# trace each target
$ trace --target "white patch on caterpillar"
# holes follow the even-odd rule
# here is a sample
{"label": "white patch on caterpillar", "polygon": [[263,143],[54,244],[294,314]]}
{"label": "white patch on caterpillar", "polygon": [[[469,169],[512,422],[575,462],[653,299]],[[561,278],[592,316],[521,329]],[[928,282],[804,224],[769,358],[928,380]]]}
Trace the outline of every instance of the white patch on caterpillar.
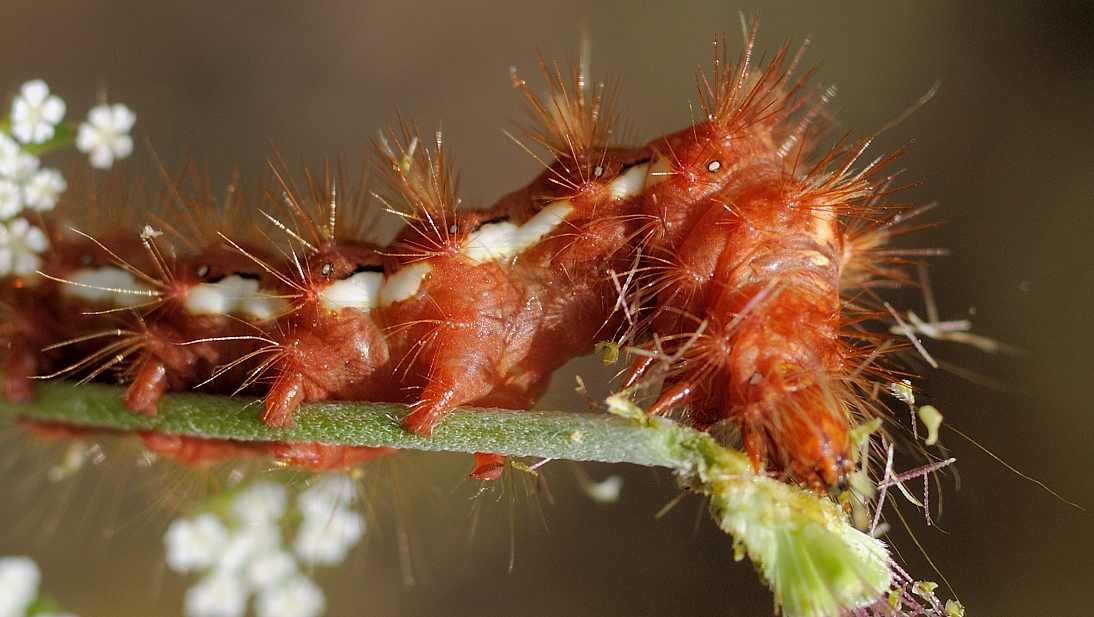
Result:
{"label": "white patch on caterpillar", "polygon": [[663,157],[658,157],[653,163],[646,166],[648,167],[644,182],[643,189],[657,184],[667,179],[676,173],[672,163],[667,159]]}
{"label": "white patch on caterpillar", "polygon": [[426,262],[420,262],[403,268],[385,280],[379,291],[379,300],[380,306],[385,307],[397,302],[409,299],[417,293],[425,277],[431,272],[432,266]]}
{"label": "white patch on caterpillar", "polygon": [[568,200],[560,200],[550,204],[543,209],[521,226],[519,236],[526,248],[537,242],[544,236],[558,227],[573,210],[573,204]]}
{"label": "white patch on caterpillar", "polygon": [[518,238],[521,227],[509,222],[506,221],[482,225],[479,229],[469,234],[467,239],[463,244],[461,252],[468,260],[477,265],[493,260],[499,261],[506,261],[521,251],[518,247]]}
{"label": "white patch on caterpillar", "polygon": [[820,267],[826,267],[830,265],[831,261],[829,258],[818,251],[811,250],[804,252],[810,262],[814,265]]}
{"label": "white patch on caterpillar", "polygon": [[559,200],[548,205],[521,226],[506,222],[501,222],[483,225],[477,231],[470,233],[463,245],[461,253],[470,261],[477,265],[493,260],[504,263],[511,260],[523,251],[536,243],[543,237],[558,227],[573,210],[573,204],[568,200]]}
{"label": "white patch on caterpillar", "polygon": [[644,164],[640,165],[636,165],[614,180],[607,188],[608,193],[615,199],[624,199],[638,195],[649,183],[649,164]]}
{"label": "white patch on caterpillar", "polygon": [[337,281],[325,287],[320,293],[320,307],[330,311],[338,311],[345,308],[353,308],[361,310],[366,310],[379,307],[381,288],[384,283],[384,274],[377,272],[358,272],[345,279]]}
{"label": "white patch on caterpillar", "polygon": [[835,243],[836,233],[838,226],[838,215],[834,210],[818,209],[813,210],[815,217],[813,238],[822,245]]}
{"label": "white patch on caterpillar", "polygon": [[89,268],[76,271],[65,281],[68,285],[63,286],[64,295],[93,302],[109,303],[115,306],[124,307],[136,306],[147,302],[149,297],[159,296],[157,292],[139,283],[131,272],[115,266],[106,266],[99,268]]}
{"label": "white patch on caterpillar", "polygon": [[260,290],[258,281],[233,274],[225,277],[216,283],[205,283],[194,286],[185,293],[184,305],[190,314],[216,314],[221,315],[238,314],[247,315],[259,320],[270,320],[283,313],[288,309],[287,302],[274,294]]}

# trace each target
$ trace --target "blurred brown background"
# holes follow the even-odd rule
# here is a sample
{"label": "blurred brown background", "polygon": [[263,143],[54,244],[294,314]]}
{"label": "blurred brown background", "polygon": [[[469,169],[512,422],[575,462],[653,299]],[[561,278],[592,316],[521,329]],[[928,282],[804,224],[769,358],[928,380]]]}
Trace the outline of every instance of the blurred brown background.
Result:
{"label": "blurred brown background", "polygon": [[[734,51],[741,38],[738,14],[762,9],[759,49],[773,50],[782,40],[812,38],[806,62],[821,64],[820,79],[839,86],[840,131],[861,137],[899,115],[940,80],[939,95],[877,140],[877,155],[910,143],[910,151],[896,163],[916,185],[900,198],[942,204],[930,217],[948,223],[906,239],[909,245],[951,248],[952,256],[934,260],[932,279],[944,320],[972,316],[976,331],[1024,349],[1025,357],[991,357],[960,346],[934,344],[936,355],[1002,384],[989,389],[939,371],[928,375],[922,385],[948,421],[1013,466],[1089,509],[1094,508],[1094,126],[1094,4],[1064,1],[1003,5],[995,2],[841,3],[588,3],[541,1],[520,9],[503,2],[251,2],[5,0],[0,6],[0,85],[11,94],[27,79],[42,77],[68,104],[68,119],[82,119],[100,90],[137,111],[137,143],[146,140],[171,167],[186,147],[224,183],[234,165],[248,178],[259,178],[272,141],[290,161],[342,154],[357,166],[371,137],[402,114],[428,129],[441,121],[461,171],[466,203],[484,205],[535,176],[538,166],[501,132],[523,113],[507,76],[511,65],[534,77],[537,46],[546,58],[563,60],[576,49],[581,23],[593,36],[593,74],[622,77],[621,104],[637,141],[688,125],[695,100],[694,67],[711,65],[710,39],[725,30]],[[407,457],[399,472],[402,501],[392,498],[387,476],[374,471],[376,518],[369,544],[340,569],[317,574],[328,593],[329,615],[765,615],[771,603],[748,564],[732,562],[731,543],[704,517],[699,499],[686,499],[660,521],[654,514],[676,494],[663,472],[628,468],[621,503],[602,507],[581,496],[565,463],[547,466],[554,503],[540,496],[545,528],[521,490],[510,528],[508,497],[483,496],[476,536],[467,542],[475,487],[458,479],[469,462],[460,457]],[[943,479],[938,527],[926,528],[913,508],[903,505],[917,537],[972,615],[1082,614],[1094,585],[1094,514],[1071,508],[949,431],[942,438],[959,459],[960,491],[952,475]],[[64,507],[53,504],[56,488],[38,499],[25,455],[0,477],[0,554],[30,553],[44,568],[44,590],[78,615],[180,615],[182,589],[196,580],[162,572],[163,516],[154,495],[183,491],[189,481],[131,472],[127,460],[79,485]],[[892,540],[915,576],[938,580],[911,540],[901,533]],[[417,585],[403,586],[397,538],[405,520]],[[545,405],[573,407],[570,370]],[[38,532],[41,513],[63,513],[56,533]],[[13,460],[22,445],[9,434],[0,457]],[[915,291],[895,296],[897,306],[921,307]],[[515,538],[515,567],[508,573],[511,528]],[[588,466],[597,479],[615,469]]]}

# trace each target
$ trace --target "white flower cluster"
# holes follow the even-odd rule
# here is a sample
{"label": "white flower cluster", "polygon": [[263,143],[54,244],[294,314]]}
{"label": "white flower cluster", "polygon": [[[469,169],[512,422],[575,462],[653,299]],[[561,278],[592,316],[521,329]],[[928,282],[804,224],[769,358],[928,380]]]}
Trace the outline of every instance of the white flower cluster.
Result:
{"label": "white flower cluster", "polygon": [[79,126],[76,146],[81,151],[89,154],[92,166],[102,169],[110,169],[115,159],[125,159],[133,150],[133,140],[128,134],[136,120],[135,114],[124,105],[117,103],[113,105],[102,104],[92,109],[89,114],[88,121]]}
{"label": "white flower cluster", "polygon": [[[38,589],[41,578],[38,566],[31,558],[23,556],[0,557],[0,617],[24,617],[28,614],[28,610],[38,597]],[[37,617],[77,617],[70,613],[51,613],[38,610],[33,614]]]}
{"label": "white flower cluster", "polygon": [[[49,247],[46,235],[19,215],[25,210],[44,211],[52,209],[68,185],[57,169],[41,168],[39,158],[27,151],[29,147],[40,152],[57,133],[57,126],[64,118],[66,106],[60,98],[51,94],[45,81],[37,79],[24,83],[12,104],[9,133],[0,133],[0,277],[9,275],[30,276],[40,267],[40,254]],[[92,165],[99,168],[110,168],[115,158],[124,158],[132,152],[133,143],[128,133],[135,121],[135,116],[125,105],[117,104],[110,106],[103,104],[92,109],[87,122],[80,125],[76,142],[77,148],[89,154]]]}
{"label": "white flower cluster", "polygon": [[48,87],[42,80],[33,80],[24,84],[13,102],[10,118],[10,135],[0,133],[0,276],[11,274],[26,276],[35,272],[40,264],[39,254],[48,247],[48,241],[41,229],[31,226],[25,218],[15,218],[25,209],[41,211],[52,209],[67,185],[62,175],[55,169],[40,168],[40,159],[24,150],[24,145],[43,143],[55,135],[55,126],[64,118],[65,104],[58,97],[50,95]]}
{"label": "white flower cluster", "polygon": [[204,573],[204,577],[186,593],[185,612],[188,617],[243,617],[251,594],[255,595],[254,611],[257,617],[316,617],[325,610],[325,598],[320,588],[301,570],[301,566],[336,565],[344,560],[348,551],[359,542],[365,531],[365,519],[351,507],[357,490],[346,474],[326,474],[295,498],[301,522],[289,552],[282,543],[281,521],[285,518],[288,502],[286,488],[270,482],[256,483],[236,494],[229,505],[228,524],[215,514],[205,513],[191,519],[180,519],[173,522],[166,533],[167,565],[177,572],[195,571]]}

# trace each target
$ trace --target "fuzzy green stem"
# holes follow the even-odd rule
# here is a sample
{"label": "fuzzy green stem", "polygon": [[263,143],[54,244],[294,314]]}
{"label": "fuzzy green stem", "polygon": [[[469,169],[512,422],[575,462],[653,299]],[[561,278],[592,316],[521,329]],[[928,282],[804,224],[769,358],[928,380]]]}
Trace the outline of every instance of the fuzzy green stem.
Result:
{"label": "fuzzy green stem", "polygon": [[295,427],[287,429],[270,428],[260,423],[261,403],[253,399],[190,394],[168,394],[160,400],[155,418],[134,414],[121,403],[120,388],[95,384],[78,385],[52,380],[38,386],[36,403],[28,405],[6,404],[0,407],[1,414],[105,430],[154,430],[197,437],[253,441],[287,441],[370,446],[387,446],[401,449],[468,452],[494,452],[499,454],[584,461],[625,462],[648,466],[674,467],[676,463],[665,440],[673,436],[612,415],[485,409],[457,409],[448,414],[435,428],[431,440],[407,433],[398,424],[411,410],[407,405],[383,403],[335,402],[304,404],[294,413]]}
{"label": "fuzzy green stem", "polygon": [[889,587],[890,577],[885,546],[851,527],[833,502],[753,472],[747,456],[719,444],[710,436],[662,418],[649,418],[620,395],[608,400],[613,414],[534,412],[488,409],[461,409],[451,412],[435,427],[432,439],[424,439],[402,431],[398,422],[411,411],[406,405],[336,402],[303,405],[294,415],[296,425],[290,429],[273,429],[260,423],[261,403],[252,399],[186,394],[167,395],[160,401],[158,416],[150,418],[133,414],[121,403],[120,388],[93,384],[79,386],[54,380],[40,385],[36,404],[0,404],[0,414],[104,430],[154,430],[197,437],[255,441],[293,441],[498,454],[588,461],[621,462],[672,468],[682,484],[711,498],[711,513],[721,528],[735,537],[738,559],[748,556],[756,564],[788,616],[826,617],[877,601]]}

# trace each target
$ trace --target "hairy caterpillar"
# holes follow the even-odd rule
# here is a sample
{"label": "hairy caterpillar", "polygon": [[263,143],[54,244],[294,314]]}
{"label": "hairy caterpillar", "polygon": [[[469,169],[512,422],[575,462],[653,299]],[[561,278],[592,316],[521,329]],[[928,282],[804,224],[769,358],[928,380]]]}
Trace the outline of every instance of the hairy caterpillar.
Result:
{"label": "hairy caterpillar", "polygon": [[[713,79],[700,89],[706,121],[655,142],[651,185],[643,195],[643,213],[651,220],[644,247],[650,258],[646,281],[655,300],[647,323],[659,347],[639,357],[626,382],[633,386],[659,357],[671,357],[665,368],[670,374],[651,413],[666,413],[676,405],[687,405],[690,419],[703,428],[732,418],[757,469],[767,465],[814,485],[847,489],[847,474],[855,470],[848,433],[851,416],[872,415],[860,393],[870,389],[853,376],[866,370],[887,380],[893,376],[870,365],[878,348],[857,327],[847,330],[847,317],[858,309],[846,295],[886,273],[876,260],[863,265],[866,249],[893,234],[883,208],[872,199],[886,182],[873,177],[891,159],[880,159],[858,170],[851,167],[866,145],[844,150],[838,146],[812,163],[811,139],[829,94],[817,86],[808,88],[809,74],[795,81],[793,74],[800,58],[784,46],[765,67],[752,66],[750,41],[734,66],[716,57]],[[872,221],[871,229],[848,233],[847,220]]]}
{"label": "hairy caterpillar", "polygon": [[[115,368],[129,385],[125,403],[137,413],[152,413],[162,392],[199,388],[215,392],[243,390],[265,397],[265,423],[290,427],[294,408],[303,400],[364,399],[415,404],[403,427],[424,437],[456,405],[526,409],[542,394],[552,370],[602,340],[631,340],[645,351],[628,376],[628,386],[664,377],[665,387],[652,413],[683,405],[682,417],[703,428],[729,418],[738,426],[755,467],[780,470],[804,484],[844,489],[854,463],[848,434],[855,416],[872,412],[873,402],[861,401],[863,374],[892,378],[874,359],[882,351],[858,325],[846,329],[848,310],[860,321],[857,305],[839,297],[886,269],[868,251],[892,233],[882,207],[872,200],[885,184],[871,176],[885,161],[852,170],[861,148],[814,156],[814,133],[828,96],[792,74],[799,60],[784,48],[766,65],[752,61],[752,37],[736,66],[718,62],[704,101],[705,121],[637,148],[611,144],[611,114],[600,90],[588,91],[582,70],[574,67],[570,81],[548,71],[549,96],[540,100],[524,87],[539,123],[529,134],[554,157],[541,177],[484,211],[458,211],[455,179],[438,136],[430,149],[410,127],[376,149],[390,187],[384,200],[407,220],[407,227],[390,247],[337,232],[344,195],[329,179],[308,177],[306,192],[282,175],[268,217],[281,229],[248,236],[214,205],[205,186],[190,197],[173,188],[170,202],[186,206],[118,239],[90,230],[91,261],[63,241],[56,243],[60,258],[42,268],[47,280],[11,300],[13,314],[32,321],[42,297],[63,297],[58,306],[92,319],[41,329],[48,342],[14,328],[5,364],[22,369],[5,375],[5,391],[26,396],[25,379],[42,373],[95,377]],[[474,476],[497,477],[499,457],[481,453]],[[877,221],[877,226],[849,227],[846,219]],[[237,209],[239,188],[232,190],[228,210]],[[619,276],[632,276],[633,286],[619,287]]]}

